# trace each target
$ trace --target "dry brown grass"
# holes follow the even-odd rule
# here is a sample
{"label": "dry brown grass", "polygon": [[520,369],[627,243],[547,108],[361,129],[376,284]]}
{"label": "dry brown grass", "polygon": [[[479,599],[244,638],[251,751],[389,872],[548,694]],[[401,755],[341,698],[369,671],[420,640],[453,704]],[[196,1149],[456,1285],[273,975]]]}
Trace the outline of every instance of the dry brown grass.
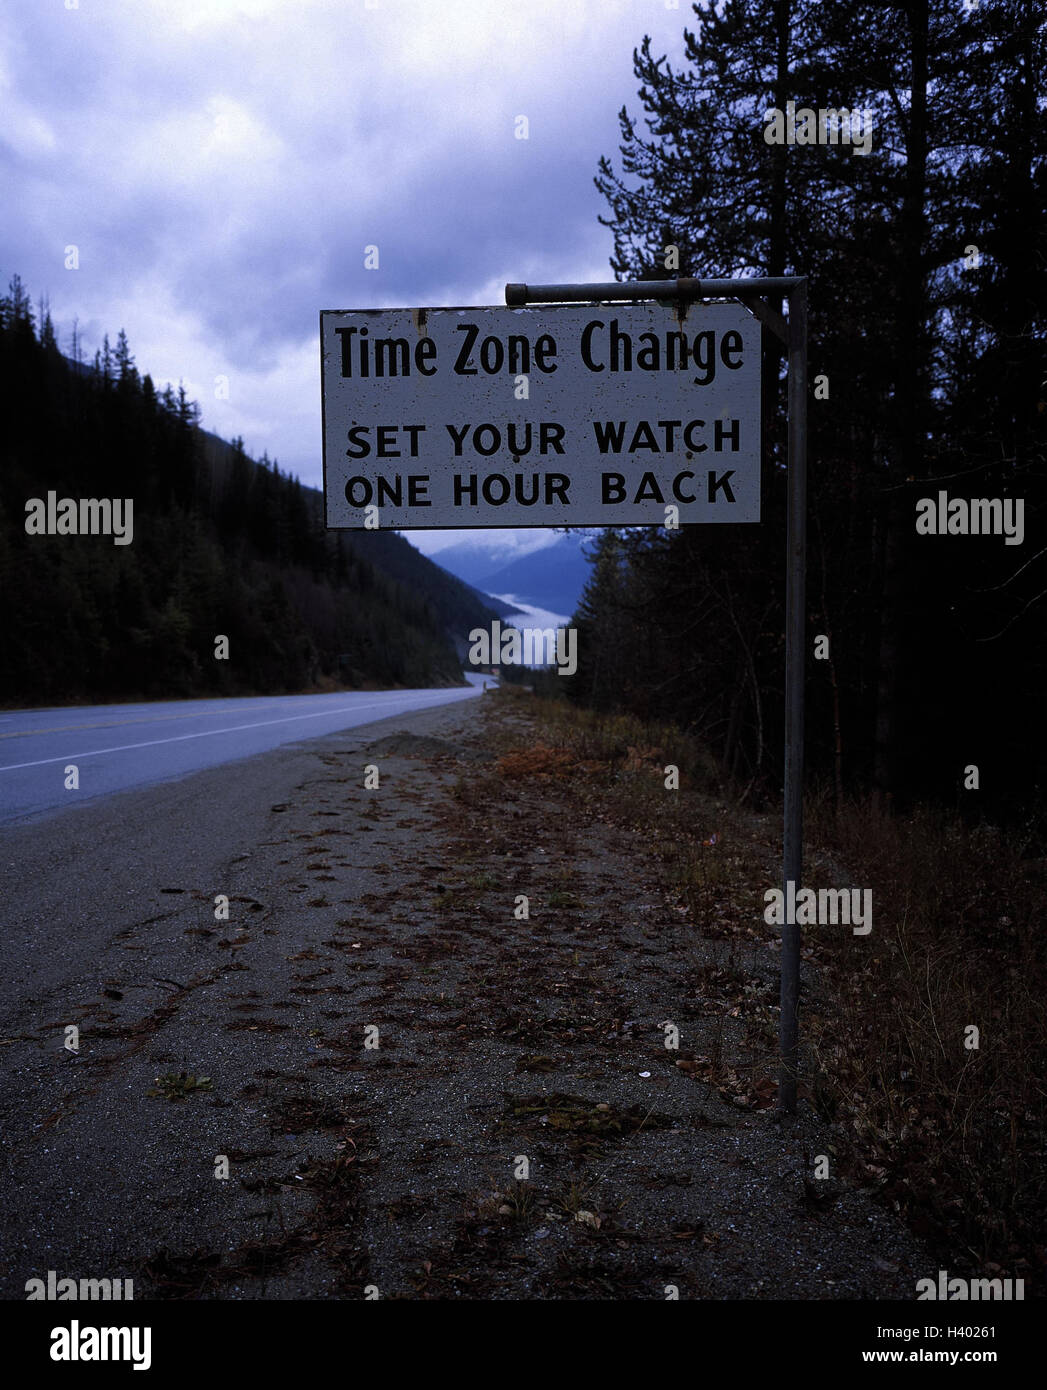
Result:
{"label": "dry brown grass", "polygon": [[[1047,942],[1043,927],[1045,864],[1022,857],[1027,845],[993,828],[966,828],[955,818],[926,809],[892,817],[863,802],[834,813],[828,799],[813,794],[806,803],[807,864],[830,855],[850,885],[873,889],[873,933],[867,938],[815,930],[807,938],[819,979],[817,1009],[805,998],[802,1031],[809,1052],[810,1098],[823,1115],[841,1125],[851,1178],[873,1186],[943,1257],[1021,1274],[1043,1266],[1047,1175]],[[661,858],[670,898],[675,893],[685,920],[707,935],[763,936],[755,884],[766,880],[768,861],[757,863],[753,847],[778,851],[742,808],[727,803],[709,755],[680,731],[626,717],[607,717],[512,692],[538,714],[557,748],[607,770],[607,781],[621,785],[622,814]],[[660,777],[653,775],[655,756],[681,768],[681,790],[667,802]],[[972,1025],[980,1031],[977,1050],[964,1046]],[[708,817],[714,807],[718,834],[710,841]]]}
{"label": "dry brown grass", "polygon": [[[844,862],[854,883],[873,887],[874,927],[861,962],[843,937],[826,954],[832,1006],[807,1021],[820,1072],[815,1099],[825,1113],[848,1120],[855,1161],[919,1230],[945,1251],[966,1250],[978,1264],[995,1263],[1017,1272],[1041,1264],[1047,1173],[1045,1163],[1047,1044],[1047,955],[1042,927],[1043,871],[1021,857],[1021,846],[994,828],[966,829],[954,820],[923,809],[900,819],[887,817],[864,805],[850,805],[836,818],[813,806],[808,835]],[[979,1030],[977,1050],[964,1046],[971,1025]]]}

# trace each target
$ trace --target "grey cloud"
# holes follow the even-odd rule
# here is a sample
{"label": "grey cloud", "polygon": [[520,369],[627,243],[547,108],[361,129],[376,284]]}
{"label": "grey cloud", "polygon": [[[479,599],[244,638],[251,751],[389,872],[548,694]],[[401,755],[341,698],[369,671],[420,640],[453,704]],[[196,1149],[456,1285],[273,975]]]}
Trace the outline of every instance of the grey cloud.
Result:
{"label": "grey cloud", "polygon": [[[636,104],[630,54],[647,29],[677,44],[684,19],[653,2],[573,4],[565,16],[551,3],[513,9],[522,38],[481,51],[471,38],[477,25],[495,27],[479,3],[445,3],[435,24],[432,6],[389,0],[369,19],[361,3],[268,6],[213,0],[213,9],[239,15],[225,24],[206,18],[190,31],[175,22],[179,8],[145,1],[125,11],[26,6],[0,28],[6,92],[23,122],[22,150],[0,147],[0,173],[13,196],[0,247],[4,277],[17,269],[34,293],[49,292],[64,341],[75,313],[90,352],[99,333],[125,326],[143,371],[163,356],[172,375],[204,381],[221,368],[240,375],[242,402],[264,391],[267,409],[239,422],[244,434],[313,483],[319,480],[318,435],[318,381],[310,354],[320,308],[475,301],[481,287],[506,279],[608,274],[609,239],[595,218],[602,209],[592,184],[597,156],[616,149],[618,106]],[[73,276],[62,269],[63,248],[73,241],[81,247],[81,271]],[[170,306],[169,335],[156,325],[158,290]],[[364,270],[364,246],[380,246],[381,270]],[[513,139],[513,120],[522,113],[530,120],[530,140]],[[223,418],[202,398],[205,425],[222,430]],[[187,360],[170,365],[175,342]]]}

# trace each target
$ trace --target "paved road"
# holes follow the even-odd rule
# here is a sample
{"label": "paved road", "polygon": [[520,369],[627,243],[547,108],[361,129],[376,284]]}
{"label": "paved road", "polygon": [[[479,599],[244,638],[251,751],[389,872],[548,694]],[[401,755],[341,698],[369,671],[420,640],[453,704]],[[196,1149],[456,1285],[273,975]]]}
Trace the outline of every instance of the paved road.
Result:
{"label": "paved road", "polygon": [[[0,716],[0,822],[34,817],[123,790],[176,779],[216,765],[257,755],[284,745],[391,717],[476,697],[483,690],[483,677],[469,674],[469,687],[301,696],[203,700],[3,712]],[[78,768],[79,788],[66,788],[68,766]]]}

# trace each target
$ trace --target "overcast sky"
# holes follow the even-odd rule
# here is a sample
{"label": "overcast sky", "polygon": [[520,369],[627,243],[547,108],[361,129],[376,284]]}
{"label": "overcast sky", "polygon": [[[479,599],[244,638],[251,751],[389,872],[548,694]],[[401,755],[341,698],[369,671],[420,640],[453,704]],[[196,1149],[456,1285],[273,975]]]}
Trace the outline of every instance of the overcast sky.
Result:
{"label": "overcast sky", "polygon": [[[76,315],[86,357],[124,326],[139,367],[161,384],[181,379],[202,408],[202,425],[228,438],[241,433],[249,453],[267,452],[309,484],[322,484],[318,328],[320,309],[504,303],[504,282],[610,280],[611,235],[596,220],[606,208],[592,183],[600,153],[618,154],[618,108],[639,109],[631,53],[648,32],[657,50],[678,58],[691,7],[668,0],[16,0],[0,9],[0,165],[5,207],[0,230],[0,277],[18,271],[35,297],[47,293],[63,351]],[[363,268],[367,245],[379,247],[379,270]],[[411,539],[435,551],[441,537],[412,532]],[[228,378],[228,400],[216,398],[215,377]],[[513,134],[520,115],[527,116],[529,139]]]}

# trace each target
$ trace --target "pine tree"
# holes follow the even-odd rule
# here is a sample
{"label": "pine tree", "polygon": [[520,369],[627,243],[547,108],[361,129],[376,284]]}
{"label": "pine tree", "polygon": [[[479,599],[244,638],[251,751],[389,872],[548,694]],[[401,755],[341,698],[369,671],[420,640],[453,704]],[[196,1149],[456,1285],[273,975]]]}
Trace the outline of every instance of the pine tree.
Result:
{"label": "pine tree", "polygon": [[49,299],[45,296],[41,295],[39,299],[38,308],[40,327],[40,343],[48,352],[58,352],[58,345],[50,310]]}
{"label": "pine tree", "polygon": [[138,375],[134,360],[130,350],[125,330],[121,327],[119,331],[114,357],[119,383],[125,386],[135,384],[138,379]]}
{"label": "pine tree", "polygon": [[183,384],[180,380],[175,411],[177,418],[182,425],[189,427],[197,425],[201,414],[199,405],[188,397]]}
{"label": "pine tree", "polygon": [[[885,792],[917,764],[922,728],[949,708],[958,730],[965,723],[943,674],[949,667],[926,634],[955,625],[941,568],[928,570],[928,549],[913,546],[912,503],[933,477],[958,478],[1001,458],[1013,461],[1012,477],[996,467],[997,491],[1013,486],[1035,499],[1044,461],[1043,352],[1047,249],[1042,212],[1045,200],[1044,26],[1030,0],[972,9],[920,0],[839,6],[778,0],[701,0],[696,31],[685,33],[686,69],[676,70],[644,41],[633,57],[647,129],[622,109],[620,172],[602,158],[595,183],[609,204],[615,275],[664,277],[667,248],[680,248],[679,273],[707,276],[802,273],[811,277],[811,374],[825,373],[831,403],[810,407],[811,602],[852,659],[840,666],[842,719],[859,762]],[[753,536],[732,545],[706,527],[699,564],[682,571],[677,597],[686,611],[701,611],[742,565],[747,593],[733,592],[739,658],[744,658],[760,596],[779,592],[780,562]],[[799,107],[873,112],[871,152],[767,144],[763,134],[766,110]],[[764,518],[781,520],[779,348],[764,334]],[[694,546],[678,539],[660,556],[626,547],[626,588],[636,588],[638,564],[671,567]],[[1036,560],[1021,576],[1002,573],[1015,622],[1036,599]],[[953,649],[976,665],[969,638],[953,632]],[[730,641],[729,624],[706,635],[715,646]],[[980,269],[964,266],[964,247],[982,259]],[[656,664],[650,681],[667,685],[670,673]],[[814,762],[830,755],[812,739]],[[715,665],[730,669],[727,646]]]}
{"label": "pine tree", "polygon": [[5,327],[32,338],[35,334],[35,323],[31,297],[25,288],[19,274],[15,272],[9,283],[8,293],[0,302],[0,322]]}

